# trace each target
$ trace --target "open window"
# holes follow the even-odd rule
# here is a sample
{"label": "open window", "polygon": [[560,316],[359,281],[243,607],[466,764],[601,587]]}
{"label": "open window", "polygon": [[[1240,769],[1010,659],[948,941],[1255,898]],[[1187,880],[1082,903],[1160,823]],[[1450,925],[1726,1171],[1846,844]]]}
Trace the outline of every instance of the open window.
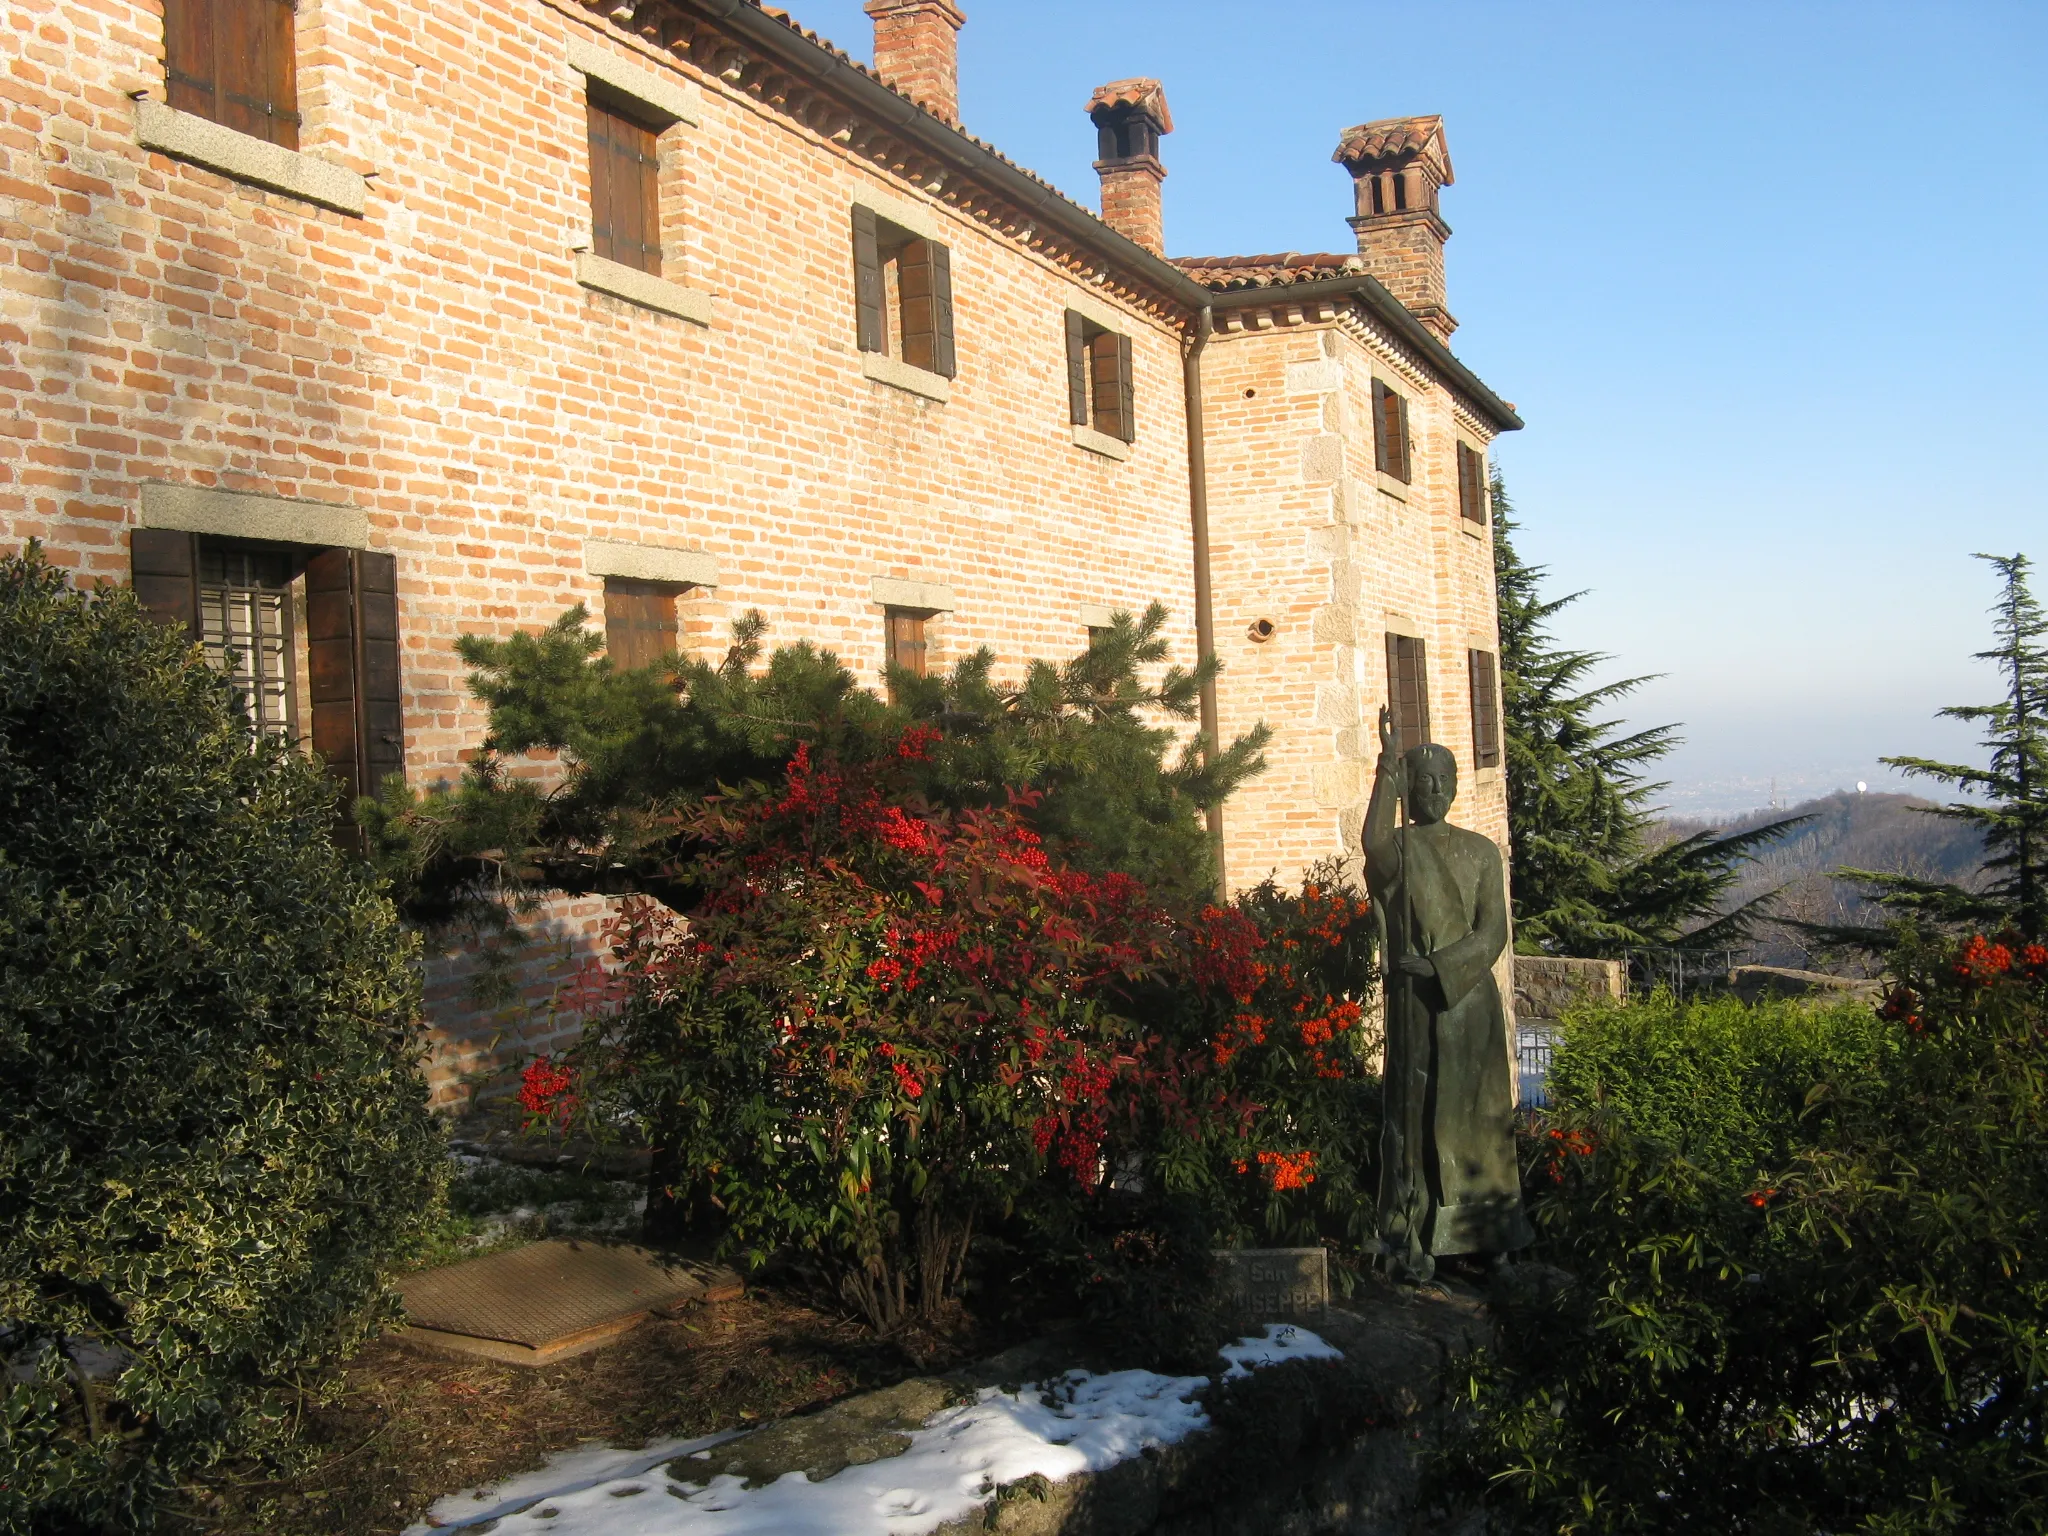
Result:
{"label": "open window", "polygon": [[357,549],[262,543],[146,527],[133,531],[131,549],[133,588],[145,609],[204,647],[211,661],[231,676],[254,728],[265,734],[309,742],[340,780],[348,800],[375,792],[385,779],[405,769],[394,555]]}
{"label": "open window", "polygon": [[297,105],[295,75],[295,20],[293,0],[164,0],[164,15],[168,105],[174,109],[199,116],[285,149],[297,150],[301,120]]}
{"label": "open window", "polygon": [[1128,444],[1135,440],[1133,365],[1131,339],[1101,326],[1073,309],[1065,312],[1065,324],[1071,423],[1085,427]]}
{"label": "open window", "polygon": [[858,348],[950,380],[957,372],[949,247],[894,224],[864,205],[854,205],[852,215]]}
{"label": "open window", "polygon": [[1372,386],[1376,468],[1380,472],[1404,483],[1412,483],[1412,455],[1407,399],[1382,381],[1374,378]]}
{"label": "open window", "polygon": [[1421,638],[1388,632],[1386,638],[1389,707],[1398,736],[1399,750],[1403,752],[1430,741],[1430,724],[1425,646]]}

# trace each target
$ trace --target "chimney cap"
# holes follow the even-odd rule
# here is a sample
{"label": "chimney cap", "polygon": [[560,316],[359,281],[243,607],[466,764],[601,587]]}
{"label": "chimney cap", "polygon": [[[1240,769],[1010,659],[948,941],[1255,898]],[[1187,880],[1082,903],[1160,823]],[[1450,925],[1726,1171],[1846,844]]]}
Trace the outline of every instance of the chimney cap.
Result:
{"label": "chimney cap", "polygon": [[1163,85],[1156,79],[1135,77],[1108,83],[1098,87],[1084,108],[1091,117],[1123,107],[1133,108],[1147,116],[1155,123],[1162,134],[1173,132],[1173,124]]}
{"label": "chimney cap", "polygon": [[1441,115],[1431,115],[1385,119],[1358,125],[1345,130],[1331,159],[1358,173],[1362,163],[1413,153],[1432,164],[1438,185],[1451,185],[1454,180]]}

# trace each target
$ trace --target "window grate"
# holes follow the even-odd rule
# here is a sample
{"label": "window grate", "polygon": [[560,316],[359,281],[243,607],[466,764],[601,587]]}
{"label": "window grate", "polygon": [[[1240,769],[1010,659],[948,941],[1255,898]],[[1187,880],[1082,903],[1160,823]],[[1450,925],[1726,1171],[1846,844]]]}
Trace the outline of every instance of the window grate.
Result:
{"label": "window grate", "polygon": [[259,733],[287,740],[297,739],[290,556],[270,551],[201,546],[199,561],[200,638],[209,660],[230,678],[244,710]]}

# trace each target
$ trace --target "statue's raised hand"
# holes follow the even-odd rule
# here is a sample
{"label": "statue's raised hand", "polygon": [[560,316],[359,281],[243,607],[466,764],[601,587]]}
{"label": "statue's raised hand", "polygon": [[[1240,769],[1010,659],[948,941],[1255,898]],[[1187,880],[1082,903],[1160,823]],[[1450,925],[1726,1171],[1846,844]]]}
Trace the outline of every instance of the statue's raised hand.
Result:
{"label": "statue's raised hand", "polygon": [[1381,706],[1378,716],[1378,728],[1382,758],[1391,762],[1399,757],[1399,731],[1394,722],[1393,713],[1389,706]]}

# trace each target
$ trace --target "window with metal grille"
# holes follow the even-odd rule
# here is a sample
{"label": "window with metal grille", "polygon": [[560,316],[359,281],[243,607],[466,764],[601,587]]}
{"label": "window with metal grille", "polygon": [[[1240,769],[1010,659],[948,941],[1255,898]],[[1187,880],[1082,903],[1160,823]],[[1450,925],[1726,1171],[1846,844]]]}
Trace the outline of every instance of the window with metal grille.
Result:
{"label": "window with metal grille", "polygon": [[252,723],[260,733],[293,741],[298,737],[292,589],[293,563],[289,553],[205,542],[200,544],[198,582],[200,637],[210,661],[228,675]]}
{"label": "window with metal grille", "polygon": [[659,212],[657,133],[593,84],[587,96],[590,188],[592,216],[592,249],[595,255],[657,276],[661,273],[662,254]]}
{"label": "window with metal grille", "polygon": [[296,104],[293,0],[164,0],[168,105],[289,149],[297,149],[301,119]]}
{"label": "window with metal grille", "polygon": [[1475,767],[1483,769],[1499,766],[1501,759],[1501,728],[1498,691],[1497,662],[1494,653],[1473,649],[1468,651],[1468,663]]}
{"label": "window with metal grille", "polygon": [[1406,483],[1412,482],[1412,461],[1407,402],[1405,398],[1382,381],[1375,378],[1373,382],[1373,408],[1375,435],[1375,460],[1378,471]]}
{"label": "window with metal grille", "polygon": [[684,588],[670,583],[608,577],[605,581],[605,621],[607,653],[616,670],[634,670],[648,666],[678,651],[677,597]]}
{"label": "window with metal grille", "polygon": [[1399,740],[1399,750],[1403,752],[1430,741],[1430,727],[1424,642],[1419,638],[1388,633],[1386,637],[1388,680],[1388,698]]}
{"label": "window with metal grille", "polygon": [[1065,316],[1071,421],[1128,443],[1135,440],[1133,363],[1130,338],[1099,325],[1070,309]]}
{"label": "window with metal grille", "polygon": [[926,617],[924,613],[891,607],[885,610],[886,642],[886,656],[889,664],[919,677],[926,675],[927,660]]}
{"label": "window with metal grille", "polygon": [[1457,458],[1459,485],[1459,500],[1461,515],[1470,522],[1483,526],[1487,520],[1487,484],[1485,460],[1482,454],[1462,442],[1457,445]]}

